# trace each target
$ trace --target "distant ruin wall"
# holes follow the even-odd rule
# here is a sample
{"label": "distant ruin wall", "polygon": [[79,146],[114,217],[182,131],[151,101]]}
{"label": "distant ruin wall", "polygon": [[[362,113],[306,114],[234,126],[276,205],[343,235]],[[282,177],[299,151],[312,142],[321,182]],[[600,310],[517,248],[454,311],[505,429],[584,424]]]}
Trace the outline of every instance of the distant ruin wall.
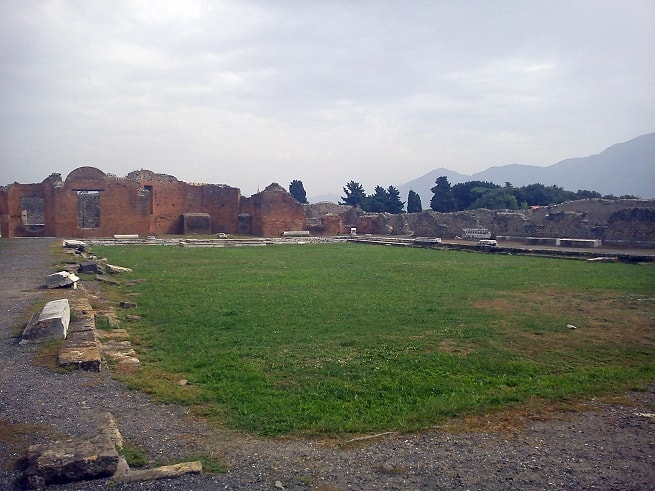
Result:
{"label": "distant ruin wall", "polygon": [[[356,226],[358,234],[433,236],[445,238],[462,237],[464,228],[486,228],[494,235],[521,237],[553,237],[623,241],[655,241],[655,200],[642,200],[636,199],[618,200],[590,199],[570,202],[557,205],[526,210],[491,210],[481,209],[448,213],[430,211],[408,214],[368,213],[352,208],[341,211],[343,226],[341,233],[347,233],[347,228]],[[335,211],[323,204],[306,205],[306,212],[312,223],[319,223],[318,210]],[[325,217],[330,217],[330,212]]]}
{"label": "distant ruin wall", "polygon": [[378,214],[374,217],[367,214],[362,215],[358,223],[358,233],[381,233],[395,235],[435,236],[446,238],[461,236],[464,228],[486,228],[494,234],[521,237],[561,237],[587,239],[641,241],[655,241],[655,200],[618,200],[608,203],[601,200],[585,200],[532,210],[516,211],[483,209],[450,213],[439,213],[431,211],[402,215]]}

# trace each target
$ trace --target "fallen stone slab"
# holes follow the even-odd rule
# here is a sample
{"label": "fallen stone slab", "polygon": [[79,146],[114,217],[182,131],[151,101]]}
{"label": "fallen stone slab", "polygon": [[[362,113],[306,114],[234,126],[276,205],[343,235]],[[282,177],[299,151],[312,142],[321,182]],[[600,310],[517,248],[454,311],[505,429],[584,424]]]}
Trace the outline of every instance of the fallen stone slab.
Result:
{"label": "fallen stone slab", "polygon": [[74,249],[80,251],[84,251],[86,248],[86,243],[80,240],[68,239],[69,240],[64,240],[62,244],[63,248],[70,249]]}
{"label": "fallen stone slab", "polygon": [[137,470],[130,470],[119,475],[115,475],[111,480],[121,483],[131,483],[155,480],[179,477],[188,474],[197,474],[202,472],[202,463],[198,461],[193,461],[149,469]]}
{"label": "fallen stone slab", "polygon": [[595,258],[590,258],[586,260],[589,262],[604,262],[602,263],[609,262],[616,262],[618,261],[617,257],[593,257]]}
{"label": "fallen stone slab", "polygon": [[27,465],[23,478],[23,486],[27,489],[41,489],[45,486],[52,484],[59,484],[110,477],[114,475],[118,466],[119,456],[112,438],[106,434],[101,434],[89,440],[70,440],[48,444],[33,445],[28,448],[26,460]]}
{"label": "fallen stone slab", "polygon": [[65,339],[67,335],[70,321],[70,306],[67,298],[48,302],[39,313],[33,315],[26,327],[22,336],[23,340],[50,339]]}
{"label": "fallen stone slab", "polygon": [[67,287],[77,288],[77,282],[80,278],[73,273],[65,271],[62,271],[46,276],[46,285],[48,289]]}
{"label": "fallen stone slab", "polygon": [[125,267],[118,266],[109,264],[106,264],[106,269],[109,274],[115,274],[128,273],[133,271],[132,269]]}

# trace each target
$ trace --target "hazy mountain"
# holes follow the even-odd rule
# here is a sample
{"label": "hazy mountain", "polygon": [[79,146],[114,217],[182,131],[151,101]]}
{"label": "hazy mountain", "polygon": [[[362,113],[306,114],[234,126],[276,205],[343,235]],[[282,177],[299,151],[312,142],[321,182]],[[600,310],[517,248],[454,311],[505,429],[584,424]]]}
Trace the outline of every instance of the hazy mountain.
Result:
{"label": "hazy mountain", "polygon": [[434,186],[437,178],[446,175],[451,184],[475,180],[488,181],[503,185],[508,182],[515,186],[522,186],[535,183],[540,183],[548,186],[556,185],[570,191],[586,190],[597,191],[604,195],[611,194],[616,196],[633,195],[645,198],[655,198],[655,133],[650,133],[635,138],[626,142],[613,145],[599,154],[578,158],[570,158],[549,166],[543,167],[531,165],[513,164],[491,167],[481,172],[470,175],[461,174],[444,168],[437,169],[398,187],[402,201],[406,201],[409,190],[413,190],[420,195],[423,208],[428,209],[432,196],[430,188]]}
{"label": "hazy mountain", "polygon": [[337,203],[341,201],[341,197],[340,195],[332,194],[324,194],[326,195],[322,195],[310,197],[307,198],[309,203],[313,203],[311,204],[322,202],[328,202]]}

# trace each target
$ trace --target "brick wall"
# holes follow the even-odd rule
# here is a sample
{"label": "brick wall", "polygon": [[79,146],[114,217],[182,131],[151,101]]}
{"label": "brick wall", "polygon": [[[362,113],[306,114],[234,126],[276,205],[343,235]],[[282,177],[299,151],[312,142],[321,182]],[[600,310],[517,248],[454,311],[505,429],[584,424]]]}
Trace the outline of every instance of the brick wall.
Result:
{"label": "brick wall", "polygon": [[[247,214],[251,217],[252,226],[248,233],[264,236],[279,236],[284,230],[302,230],[306,227],[303,207],[283,188],[275,184],[251,198],[243,198],[238,188],[214,184],[193,184],[180,181],[175,177],[146,170],[136,171],[123,178],[109,175],[94,167],[81,167],[71,172],[63,182],[60,175],[54,174],[39,184],[13,184],[0,188],[0,229],[4,237],[41,236],[76,237],[108,237],[118,234],[137,234],[141,236],[171,234],[182,234],[184,230],[183,214],[188,213],[206,213],[210,217],[212,233],[240,233],[240,215]],[[43,201],[43,227],[26,227],[25,218],[29,211],[25,209]]]}

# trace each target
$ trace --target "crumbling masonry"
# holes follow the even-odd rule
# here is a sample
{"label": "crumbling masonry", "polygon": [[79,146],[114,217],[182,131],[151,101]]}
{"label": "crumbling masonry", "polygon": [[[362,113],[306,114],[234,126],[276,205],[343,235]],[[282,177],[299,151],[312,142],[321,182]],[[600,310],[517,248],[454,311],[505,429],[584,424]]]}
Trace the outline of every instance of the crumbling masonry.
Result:
{"label": "crumbling masonry", "polygon": [[2,237],[35,237],[46,236],[87,238],[120,235],[138,235],[142,237],[165,234],[222,233],[270,237],[279,235],[288,230],[302,230],[305,225],[305,210],[285,189],[274,183],[261,192],[249,197],[242,197],[239,188],[214,184],[192,184],[180,181],[175,177],[146,170],[136,171],[123,178],[107,174],[94,167],[81,167],[74,170],[62,181],[60,174],[53,174],[39,184],[13,184],[0,188],[0,228]]}

